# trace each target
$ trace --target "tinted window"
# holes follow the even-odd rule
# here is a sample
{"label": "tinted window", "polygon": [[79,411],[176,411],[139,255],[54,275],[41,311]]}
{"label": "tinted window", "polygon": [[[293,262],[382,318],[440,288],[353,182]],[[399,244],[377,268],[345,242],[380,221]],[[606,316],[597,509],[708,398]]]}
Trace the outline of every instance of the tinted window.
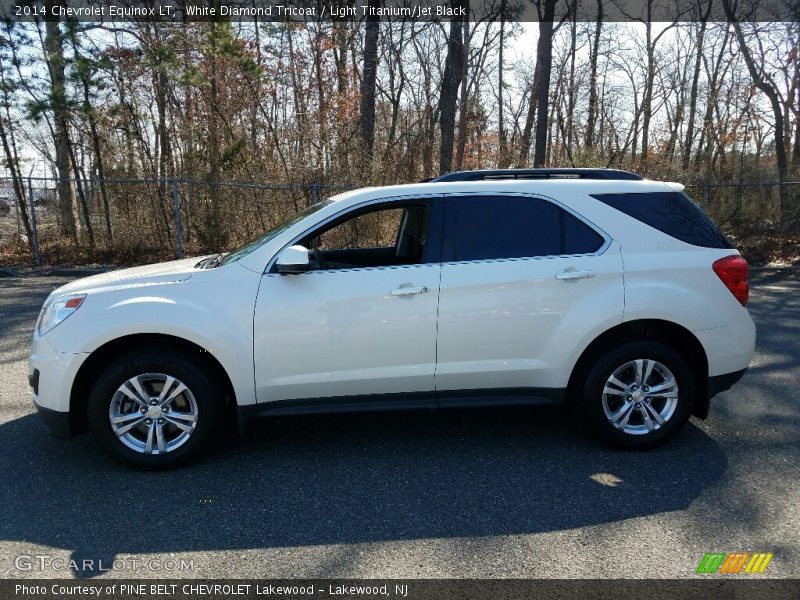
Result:
{"label": "tinted window", "polygon": [[604,244],[604,239],[594,230],[571,214],[561,209],[560,209],[564,231],[563,249],[561,253],[566,255],[577,254],[586,254],[595,252]]}
{"label": "tinted window", "polygon": [[448,204],[452,234],[451,247],[451,260],[478,260],[561,255],[594,252],[603,244],[602,237],[567,212],[552,203],[537,198],[509,196],[479,196],[452,198]]}
{"label": "tinted window", "polygon": [[676,192],[650,192],[648,193],[598,194],[593,197],[618,210],[668,235],[690,244],[703,247],[728,249],[732,247],[725,237],[709,217],[684,194]]}

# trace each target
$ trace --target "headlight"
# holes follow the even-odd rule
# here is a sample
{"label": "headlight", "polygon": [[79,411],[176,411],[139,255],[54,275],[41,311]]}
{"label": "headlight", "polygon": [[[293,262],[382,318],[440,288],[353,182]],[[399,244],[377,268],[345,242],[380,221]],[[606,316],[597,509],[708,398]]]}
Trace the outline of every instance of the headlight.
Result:
{"label": "headlight", "polygon": [[69,295],[57,297],[46,304],[41,311],[37,325],[37,330],[40,336],[43,336],[63,321],[78,309],[82,304],[87,294],[79,294],[77,295]]}

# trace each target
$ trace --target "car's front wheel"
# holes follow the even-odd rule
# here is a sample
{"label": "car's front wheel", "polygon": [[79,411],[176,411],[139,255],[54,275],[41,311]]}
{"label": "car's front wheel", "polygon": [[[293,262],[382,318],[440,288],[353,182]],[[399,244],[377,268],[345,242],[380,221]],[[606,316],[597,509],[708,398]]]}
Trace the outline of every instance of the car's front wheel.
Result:
{"label": "car's front wheel", "polygon": [[91,393],[87,407],[88,423],[98,442],[110,455],[122,463],[136,468],[153,469],[170,468],[186,462],[194,457],[211,442],[219,428],[223,413],[223,400],[219,384],[209,370],[184,355],[158,350],[144,350],[123,356],[111,364],[98,378]]}
{"label": "car's front wheel", "polygon": [[690,416],[695,390],[694,374],[685,360],[673,347],[654,341],[627,342],[600,355],[588,372],[582,391],[583,404],[591,425],[603,439],[617,446],[636,449],[652,448],[672,438],[685,424]]}

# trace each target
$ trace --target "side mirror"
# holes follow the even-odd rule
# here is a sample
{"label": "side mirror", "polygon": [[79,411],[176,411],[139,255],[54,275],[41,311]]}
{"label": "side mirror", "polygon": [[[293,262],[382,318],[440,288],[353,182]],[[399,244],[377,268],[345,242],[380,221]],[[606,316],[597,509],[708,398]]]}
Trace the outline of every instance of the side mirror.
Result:
{"label": "side mirror", "polygon": [[309,250],[301,245],[295,245],[284,249],[278,256],[275,264],[277,272],[285,274],[289,274],[306,272],[310,269]]}

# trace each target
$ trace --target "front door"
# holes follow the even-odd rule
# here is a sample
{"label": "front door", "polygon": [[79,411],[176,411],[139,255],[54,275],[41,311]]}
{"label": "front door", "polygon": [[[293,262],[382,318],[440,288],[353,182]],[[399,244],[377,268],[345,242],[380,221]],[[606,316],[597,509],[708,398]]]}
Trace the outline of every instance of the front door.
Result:
{"label": "front door", "polygon": [[312,230],[296,242],[309,248],[313,270],[299,274],[265,273],[259,290],[254,319],[254,354],[258,403],[295,399],[313,399],[416,392],[433,392],[436,355],[436,323],[440,268],[439,243],[429,244],[429,230],[440,210],[432,200],[397,200],[356,208],[344,216]]}

